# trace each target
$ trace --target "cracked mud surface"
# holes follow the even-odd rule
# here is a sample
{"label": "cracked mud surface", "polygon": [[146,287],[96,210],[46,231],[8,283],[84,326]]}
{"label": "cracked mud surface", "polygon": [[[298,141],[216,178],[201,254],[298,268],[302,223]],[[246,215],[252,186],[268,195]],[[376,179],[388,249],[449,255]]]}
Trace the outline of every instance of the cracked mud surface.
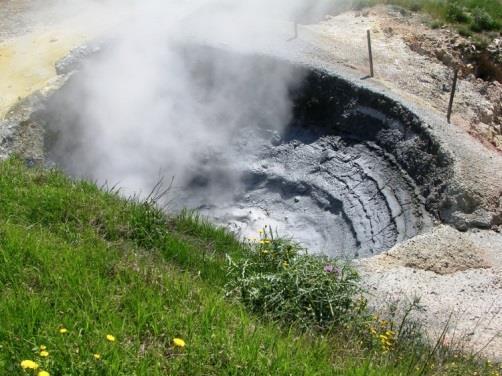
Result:
{"label": "cracked mud surface", "polygon": [[[288,130],[283,140],[267,137],[268,132],[256,135],[257,131],[249,130],[233,144],[232,152],[207,160],[194,175],[192,182],[180,190],[184,193],[175,197],[183,206],[187,205],[246,236],[255,236],[257,230],[267,225],[278,230],[279,234],[292,237],[310,250],[348,258],[373,255],[389,248],[397,242],[412,237],[431,224],[430,215],[425,211],[412,183],[381,148],[374,143],[348,140],[338,136],[325,135],[297,127]],[[236,174],[242,178],[234,188],[232,197],[212,198],[208,191],[226,191],[224,186],[218,187],[218,182],[205,180],[206,176],[215,176],[214,169],[236,170]],[[219,177],[220,184],[226,185],[228,181]]]}

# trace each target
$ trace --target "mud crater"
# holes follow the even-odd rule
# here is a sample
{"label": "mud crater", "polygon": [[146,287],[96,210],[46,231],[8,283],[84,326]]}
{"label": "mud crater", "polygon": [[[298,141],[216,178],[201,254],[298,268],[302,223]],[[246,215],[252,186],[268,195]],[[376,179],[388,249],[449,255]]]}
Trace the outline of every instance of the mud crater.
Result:
{"label": "mud crater", "polygon": [[[234,134],[227,148],[214,150],[201,148],[200,155],[193,156],[198,162],[183,183],[172,191],[170,209],[177,210],[187,207],[198,211],[215,222],[229,227],[245,237],[256,236],[256,231],[267,224],[284,236],[290,236],[312,251],[349,258],[370,256],[391,248],[394,244],[413,237],[431,227],[440,210],[450,166],[448,159],[427,132],[427,128],[416,115],[392,100],[322,71],[304,66],[295,66],[304,81],[290,90],[293,118],[280,133],[267,126],[244,127]],[[44,109],[33,115],[34,120],[45,128],[44,147],[47,161],[61,167],[71,175],[87,178],[85,171],[78,168],[78,159],[72,158],[72,151],[79,148],[78,129],[81,125],[77,114],[66,111],[65,92],[80,84],[77,72],[62,88],[48,99]],[[265,59],[267,64],[282,65],[292,63],[270,57],[217,52],[220,59]],[[201,85],[211,81],[212,77],[197,81]],[[201,71],[206,63],[199,60]]]}

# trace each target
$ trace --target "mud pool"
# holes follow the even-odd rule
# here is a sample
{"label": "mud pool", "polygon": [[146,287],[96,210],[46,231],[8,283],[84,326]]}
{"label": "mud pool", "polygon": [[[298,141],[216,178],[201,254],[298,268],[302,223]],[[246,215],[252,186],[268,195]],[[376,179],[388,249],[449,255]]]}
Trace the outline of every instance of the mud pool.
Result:
{"label": "mud pool", "polygon": [[[216,152],[201,163],[199,168],[193,172],[193,179],[175,195],[173,202],[195,209],[220,224],[225,225],[247,237],[257,237],[257,231],[266,225],[270,226],[281,235],[292,237],[311,250],[350,258],[371,255],[390,248],[397,242],[416,235],[421,229],[430,225],[430,216],[422,208],[415,195],[413,186],[381,148],[372,142],[360,142],[333,135],[327,135],[296,125],[289,128],[283,137],[266,130],[247,129],[224,154]],[[230,170],[232,176],[240,176],[238,183],[225,179]],[[219,196],[216,192],[229,192],[228,184],[232,185],[231,196]]]}
{"label": "mud pool", "polygon": [[[292,115],[288,124],[279,128],[266,124],[250,127],[244,125],[232,134],[225,147],[201,146],[190,157],[193,161],[181,180],[176,181],[169,191],[167,210],[194,209],[214,222],[228,227],[243,237],[257,237],[257,231],[267,225],[282,236],[291,237],[313,252],[349,258],[370,256],[388,249],[397,243],[412,237],[431,227],[440,202],[442,185],[448,173],[448,162],[420,127],[417,119],[389,100],[370,92],[351,87],[347,82],[306,67],[296,67],[304,78],[301,85],[296,85],[289,90]],[[93,178],[92,168],[79,165],[83,157],[79,134],[82,126],[76,114],[64,104],[65,92],[80,81],[73,78],[35,114],[36,121],[44,126],[46,159],[76,177]],[[266,64],[289,64],[270,58]],[[207,84],[211,79],[197,80],[198,85]],[[198,67],[197,71],[212,72]],[[251,59],[247,55],[236,59]]]}

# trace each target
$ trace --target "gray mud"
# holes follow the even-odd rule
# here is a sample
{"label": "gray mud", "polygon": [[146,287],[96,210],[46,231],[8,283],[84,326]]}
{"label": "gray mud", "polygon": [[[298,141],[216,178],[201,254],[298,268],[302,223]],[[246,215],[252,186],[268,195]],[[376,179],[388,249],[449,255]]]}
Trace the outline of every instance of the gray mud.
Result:
{"label": "gray mud", "polygon": [[[311,251],[349,258],[370,256],[388,249],[397,243],[413,237],[431,227],[434,219],[439,217],[446,177],[450,174],[449,161],[426,133],[417,117],[383,96],[352,87],[347,82],[318,71],[298,66],[298,75],[305,78],[302,84],[291,88],[290,94],[293,112],[292,120],[288,125],[248,127],[244,126],[234,134],[225,150],[201,147],[197,155],[191,156],[196,162],[181,182],[177,181],[170,193],[170,211],[185,208],[195,209],[215,222],[227,226],[244,237],[256,237],[259,229],[267,225],[283,236],[294,238]],[[35,121],[46,129],[45,146],[47,160],[61,167],[72,176],[92,178],[92,171],[85,171],[79,161],[86,149],[80,142],[81,124],[77,115],[65,103],[66,91],[78,92],[79,79],[76,73],[60,91],[49,98],[44,110],[34,114]],[[290,64],[274,58],[242,55],[232,59],[261,59],[270,64]],[[205,62],[198,62],[195,71],[208,73],[211,69],[204,69]],[[203,86],[212,80],[210,76],[194,80]],[[217,58],[226,59],[225,53],[218,51]],[[280,134],[272,129],[283,129]],[[203,92],[209,88],[200,86]]]}
{"label": "gray mud", "polygon": [[[424,209],[412,182],[389,155],[373,142],[359,142],[335,135],[328,135],[295,125],[289,128],[282,137],[266,130],[245,130],[232,146],[223,153],[214,154],[200,165],[200,169],[193,171],[193,179],[176,194],[173,202],[195,209],[220,224],[229,226],[233,230],[249,237],[257,236],[255,232],[267,224],[284,236],[291,236],[312,251],[349,258],[369,256],[388,249],[398,242],[412,237],[431,224],[431,217]],[[240,176],[239,182],[233,186],[232,195],[220,197],[213,192],[227,192],[230,180],[220,179],[232,170],[232,176]],[[219,174],[214,172],[223,168],[225,173]],[[207,176],[216,177],[208,181]]]}

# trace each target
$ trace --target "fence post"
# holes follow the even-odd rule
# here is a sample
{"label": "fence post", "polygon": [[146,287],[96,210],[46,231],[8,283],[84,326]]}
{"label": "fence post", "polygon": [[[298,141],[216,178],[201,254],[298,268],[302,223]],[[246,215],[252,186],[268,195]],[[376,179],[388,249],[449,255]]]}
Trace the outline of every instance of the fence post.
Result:
{"label": "fence post", "polygon": [[454,98],[455,93],[456,89],[458,74],[458,66],[454,71],[454,75],[451,92],[449,102],[447,114],[447,121],[449,125],[450,123],[450,121],[452,110]]}
{"label": "fence post", "polygon": [[372,54],[371,39],[370,31],[368,28],[367,32],[367,36],[368,48],[369,55],[370,73],[370,77],[374,77],[373,60]]}

